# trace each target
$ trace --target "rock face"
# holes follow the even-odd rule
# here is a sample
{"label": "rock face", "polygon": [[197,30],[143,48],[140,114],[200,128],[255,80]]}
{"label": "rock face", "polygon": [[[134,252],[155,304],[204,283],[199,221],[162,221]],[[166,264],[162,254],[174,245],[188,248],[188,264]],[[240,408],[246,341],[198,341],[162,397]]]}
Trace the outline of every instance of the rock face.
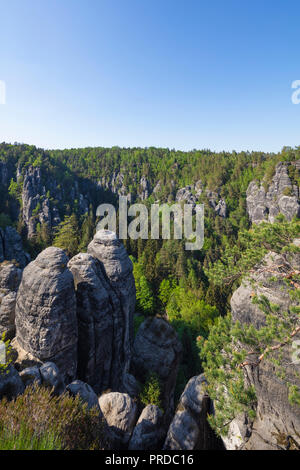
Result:
{"label": "rock face", "polygon": [[[83,253],[72,258],[68,265],[73,275],[76,289],[78,328],[78,378],[89,384],[98,392],[109,388],[116,390],[121,386],[120,381],[122,377],[122,367],[124,359],[124,347],[121,335],[124,331],[125,325],[121,323],[122,319],[122,313],[120,301],[114,293],[104,276],[100,261],[89,254]],[[118,335],[118,326],[121,330]],[[117,362],[112,360],[118,358]]]}
{"label": "rock face", "polygon": [[203,191],[203,185],[201,181],[200,180],[193,185],[189,185],[185,187],[178,190],[176,194],[176,202],[183,202],[187,204],[192,204],[194,207],[199,200],[199,198]]}
{"label": "rock face", "polygon": [[138,195],[141,200],[145,200],[146,199],[150,196],[151,188],[150,184],[146,177],[144,176],[143,175],[140,181],[140,185],[138,193]]}
{"label": "rock face", "polygon": [[118,359],[124,375],[129,371],[132,344],[133,340],[133,316],[135,308],[135,283],[132,271],[133,271],[132,263],[123,245],[116,236],[116,234],[107,230],[99,230],[96,234],[93,240],[88,247],[88,253],[100,261],[102,271],[110,287],[111,295],[112,300],[116,296],[121,306],[121,310],[114,305],[113,312],[114,340],[118,344],[122,344],[122,350]]}
{"label": "rock face", "polygon": [[4,332],[7,338],[12,338],[15,332],[15,311],[17,292],[19,285],[21,281],[22,270],[17,267],[11,263],[8,262],[0,264],[0,337]]}
{"label": "rock face", "polygon": [[108,426],[111,441],[114,447],[112,448],[122,448],[128,444],[137,419],[138,410],[135,401],[127,394],[113,392],[102,395],[99,399],[99,406]]}
{"label": "rock face", "polygon": [[26,171],[24,177],[22,196],[22,213],[24,224],[26,225],[28,233],[28,238],[32,238],[35,234],[37,222],[44,223],[51,227],[52,227],[52,223],[50,205],[49,199],[46,195],[46,189],[43,183],[40,167],[34,167],[30,166]]}
{"label": "rock face", "polygon": [[45,250],[32,262],[25,268],[17,295],[16,314],[16,343],[26,352],[43,362],[50,361],[56,364],[66,382],[70,382],[76,377],[77,363],[77,341],[78,337],[76,313],[76,300],[73,277],[67,266],[68,259],[64,252],[58,248],[50,247]]}
{"label": "rock face", "polygon": [[225,201],[222,197],[219,202],[215,208],[215,213],[221,217],[226,218],[227,216],[227,206]]}
{"label": "rock face", "polygon": [[21,238],[17,231],[12,227],[7,227],[4,229],[0,229],[0,263],[5,260],[16,261],[20,268],[24,268],[30,260],[29,254],[25,253],[23,249],[22,242]]}
{"label": "rock face", "polygon": [[206,417],[211,409],[211,402],[205,390],[206,381],[204,375],[192,377],[189,381],[181,397],[173,420],[169,428],[164,446],[164,450],[207,450],[212,449],[217,450],[221,448],[220,442],[216,437],[207,422]]}
{"label": "rock face", "polygon": [[[283,214],[287,220],[291,220],[295,215],[299,217],[300,215],[300,203],[299,199],[300,191],[298,185],[293,185],[288,173],[289,162],[281,162],[276,165],[275,174],[267,191],[263,185],[253,180],[249,185],[247,191],[247,212],[252,223],[258,223],[265,220],[273,223],[276,217],[279,213]],[[291,163],[297,167],[299,166],[299,161],[297,162],[293,162]]]}
{"label": "rock face", "polygon": [[[264,360],[256,367],[247,366],[247,373],[256,390],[257,400],[257,416],[253,423],[248,423],[243,416],[233,421],[228,438],[225,442],[226,448],[263,449],[283,449],[295,446],[300,448],[299,430],[300,426],[300,407],[290,405],[288,398],[287,382],[298,385],[295,373],[300,373],[300,364],[292,362],[292,346],[288,344],[282,348],[283,357],[279,360],[285,365],[286,378],[282,380],[275,374],[273,365],[269,362]],[[264,296],[272,303],[279,306],[279,312],[287,312],[292,315],[290,309],[293,304],[288,292],[283,277],[288,274],[300,270],[300,254],[287,254],[281,255],[269,253],[261,264],[251,276],[252,279],[246,280],[241,285],[234,293],[231,300],[232,316],[234,321],[238,320],[242,323],[252,324],[258,329],[265,324],[265,314],[252,301],[253,295]],[[300,339],[300,333],[293,338],[296,341]]]}
{"label": "rock face", "polygon": [[149,318],[143,322],[138,331],[134,343],[132,361],[132,373],[140,382],[144,382],[149,373],[155,373],[159,377],[163,393],[162,399],[166,422],[170,417],[174,408],[174,392],[182,347],[175,331],[169,323],[160,318]]}
{"label": "rock face", "polygon": [[145,407],[142,412],[137,422],[132,434],[129,445],[128,450],[156,450],[160,449],[162,444],[162,440],[164,436],[162,424],[163,419],[163,414],[161,410],[155,405],[150,404]]}

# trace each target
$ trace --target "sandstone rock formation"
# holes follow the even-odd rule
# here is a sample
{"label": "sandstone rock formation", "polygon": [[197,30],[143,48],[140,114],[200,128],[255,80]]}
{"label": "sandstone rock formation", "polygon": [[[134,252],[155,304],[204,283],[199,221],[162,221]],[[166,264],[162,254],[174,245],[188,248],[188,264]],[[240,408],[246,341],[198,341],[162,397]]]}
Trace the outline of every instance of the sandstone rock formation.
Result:
{"label": "sandstone rock formation", "polygon": [[[296,374],[300,372],[300,364],[292,361],[292,344],[287,344],[282,349],[283,356],[280,360],[284,365],[286,377],[282,379],[275,374],[273,364],[268,361],[263,361],[257,366],[247,366],[247,373],[256,390],[257,400],[257,417],[251,424],[244,416],[239,417],[232,423],[228,438],[224,440],[226,446],[230,449],[242,448],[247,449],[273,449],[300,448],[299,430],[300,426],[300,410],[298,406],[292,406],[288,399],[287,382],[297,385],[297,378]],[[231,300],[232,315],[233,321],[238,320],[242,323],[251,324],[258,328],[265,324],[265,315],[258,306],[252,302],[253,296],[265,296],[271,303],[279,306],[279,312],[287,312],[292,315],[290,308],[294,303],[288,293],[288,289],[283,278],[293,272],[300,272],[300,254],[287,254],[279,255],[275,253],[269,253],[253,274],[249,280],[245,280],[242,284],[234,293]],[[300,339],[300,333],[292,339],[296,341]]]}
{"label": "sandstone rock formation", "polygon": [[138,195],[141,200],[143,200],[147,199],[150,195],[151,189],[150,184],[148,180],[145,176],[142,176],[140,182],[139,190],[138,191]]}
{"label": "sandstone rock formation", "polygon": [[127,394],[116,392],[103,394],[99,399],[99,405],[102,413],[108,426],[111,441],[114,449],[118,449],[123,448],[128,445],[132,432],[136,423],[138,410],[137,405],[133,399]]}
{"label": "sandstone rock formation", "polygon": [[17,292],[19,285],[21,281],[22,270],[15,265],[9,262],[5,262],[0,265],[0,337],[4,332],[7,338],[12,338],[15,332],[15,311]]}
{"label": "sandstone rock formation", "polygon": [[157,450],[161,448],[162,444],[162,440],[164,436],[163,419],[163,414],[161,410],[155,405],[150,404],[145,407],[142,412],[137,422],[132,434],[129,444],[128,449],[131,450]]}
{"label": "sandstone rock formation", "polygon": [[219,216],[225,218],[227,217],[227,206],[225,201],[222,197],[219,202],[215,208],[215,213]]}
{"label": "sandstone rock formation", "polygon": [[162,400],[162,406],[164,410],[166,422],[170,417],[174,408],[174,392],[179,364],[180,362],[182,346],[173,327],[166,321],[161,318],[148,318],[143,322],[138,331],[134,343],[132,361],[132,373],[140,382],[144,382],[150,373],[155,373],[159,377],[163,393]]}
{"label": "sandstone rock formation", "polygon": [[68,258],[62,250],[51,246],[45,250],[32,262],[25,268],[17,295],[16,314],[16,346],[35,357],[38,361],[45,362],[50,361],[56,364],[66,382],[70,382],[75,378],[77,369],[77,341],[78,337],[76,313],[76,300],[73,277],[67,266]]}
{"label": "sandstone rock formation", "polygon": [[[71,259],[68,266],[73,275],[76,289],[78,328],[78,378],[89,384],[98,392],[110,388],[114,390],[121,388],[122,368],[124,357],[124,348],[122,334],[125,327],[122,321],[123,317],[120,302],[104,276],[100,261],[89,254],[81,253]],[[114,357],[119,359],[114,361]]]}
{"label": "sandstone rock formation", "polygon": [[164,446],[164,450],[207,450],[212,449],[217,450],[221,448],[221,444],[211,429],[206,418],[208,413],[212,411],[211,407],[212,405],[205,389],[206,381],[203,374],[191,378],[186,386],[184,391],[181,396],[174,418],[169,428]]}
{"label": "sandstone rock formation", "polygon": [[91,386],[86,383],[85,383],[80,380],[76,380],[69,384],[66,388],[66,389],[69,393],[71,396],[75,397],[78,395],[83,402],[87,404],[88,408],[99,407],[98,400],[98,398]]}
{"label": "sandstone rock formation", "polygon": [[4,260],[15,261],[17,262],[20,268],[24,268],[28,263],[30,261],[30,257],[28,253],[24,252],[21,238],[17,231],[12,227],[7,226],[4,230],[0,228],[0,263],[4,261]]}
{"label": "sandstone rock formation", "polygon": [[38,386],[42,385],[42,378],[39,367],[37,366],[34,366],[23,369],[19,374],[24,385],[24,387],[26,387],[33,384],[40,385]]}
{"label": "sandstone rock formation", "polygon": [[288,173],[288,168],[290,164],[299,166],[299,161],[297,162],[279,162],[276,167],[274,176],[268,189],[266,190],[263,184],[253,180],[249,185],[247,191],[247,212],[252,223],[258,223],[264,220],[273,223],[276,217],[279,213],[283,214],[290,221],[295,215],[299,217],[300,215],[300,203],[299,198],[300,194],[300,190],[298,186],[292,183]]}
{"label": "sandstone rock formation", "polygon": [[9,400],[15,399],[18,395],[22,394],[24,390],[24,386],[22,381],[16,369],[10,364],[6,372],[0,374],[0,399],[5,397]]}
{"label": "sandstone rock formation", "polygon": [[116,234],[107,230],[99,230],[95,235],[93,240],[88,247],[88,253],[100,261],[104,275],[108,282],[111,292],[111,298],[116,296],[121,306],[121,311],[114,305],[113,311],[114,337],[117,344],[122,344],[122,350],[118,359],[122,365],[123,375],[129,371],[132,344],[133,340],[133,316],[135,308],[135,283],[132,271],[133,271],[132,263],[123,245],[116,236]]}

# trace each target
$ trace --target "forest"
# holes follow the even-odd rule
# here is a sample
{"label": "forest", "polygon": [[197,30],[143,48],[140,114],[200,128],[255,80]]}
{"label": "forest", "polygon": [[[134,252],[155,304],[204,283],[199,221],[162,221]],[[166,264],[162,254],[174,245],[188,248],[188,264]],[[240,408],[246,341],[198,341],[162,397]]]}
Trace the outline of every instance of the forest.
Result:
{"label": "forest", "polygon": [[[292,162],[300,159],[300,148],[285,148],[279,153],[248,152],[216,153],[206,150],[194,150],[187,152],[157,148],[90,148],[48,151],[31,146],[20,144],[11,145],[3,143],[0,147],[0,170],[4,168],[0,190],[0,228],[11,224],[21,234],[25,248],[33,258],[46,247],[52,245],[63,248],[70,257],[81,251],[85,251],[94,234],[97,222],[96,209],[101,202],[117,203],[118,194],[129,195],[130,201],[143,201],[148,207],[156,201],[174,203],[179,190],[188,186],[191,197],[197,193],[197,203],[203,203],[205,208],[205,231],[203,249],[194,252],[184,250],[184,240],[160,240],[127,239],[123,241],[133,263],[137,302],[135,320],[136,330],[146,317],[158,315],[167,318],[177,331],[183,346],[184,354],[178,377],[176,393],[178,398],[190,376],[201,373],[203,365],[199,355],[200,343],[208,338],[209,333],[230,310],[229,301],[233,291],[238,285],[243,275],[253,267],[271,249],[280,251],[298,235],[299,225],[296,220],[289,223],[281,217],[272,225],[264,223],[256,227],[251,226],[246,208],[246,191],[250,182],[254,180],[261,181],[265,188],[269,186],[278,162]],[[33,233],[29,238],[24,216],[24,179],[29,168],[40,170],[38,185],[44,189],[31,211],[31,220],[36,219]],[[50,210],[55,208],[59,216],[59,224],[48,224],[40,220],[39,215],[45,200],[49,201]],[[210,202],[211,193],[225,200],[227,208],[225,217],[219,216]],[[293,183],[299,185],[300,179],[296,166],[289,166],[289,175]],[[203,189],[197,192],[199,186]]]}

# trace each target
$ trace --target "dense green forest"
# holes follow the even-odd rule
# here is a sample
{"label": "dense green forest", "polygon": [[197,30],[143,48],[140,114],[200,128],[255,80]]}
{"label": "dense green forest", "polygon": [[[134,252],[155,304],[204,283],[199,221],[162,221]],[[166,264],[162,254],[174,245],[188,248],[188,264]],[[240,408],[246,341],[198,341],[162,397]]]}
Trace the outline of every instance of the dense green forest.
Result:
{"label": "dense green forest", "polygon": [[[261,152],[215,153],[208,150],[185,152],[167,149],[149,148],[92,148],[48,151],[21,144],[11,145],[3,143],[0,147],[0,165],[6,168],[0,189],[0,227],[14,225],[23,238],[24,245],[32,257],[51,244],[64,248],[70,256],[86,249],[94,234],[97,221],[95,214],[97,206],[103,202],[117,202],[116,192],[111,191],[107,182],[115,175],[122,175],[122,183],[125,193],[130,193],[134,201],[139,199],[141,179],[146,178],[150,190],[144,204],[151,205],[155,200],[173,202],[179,189],[200,181],[204,189],[217,192],[227,203],[227,217],[219,217],[210,205],[205,190],[197,200],[205,204],[205,239],[203,248],[197,252],[185,251],[183,240],[124,240],[125,246],[133,261],[137,293],[137,306],[136,327],[149,315],[166,315],[176,329],[183,344],[184,356],[178,379],[178,395],[190,376],[198,374],[202,370],[196,338],[207,338],[210,330],[220,317],[224,317],[229,309],[229,300],[233,290],[240,280],[242,271],[234,268],[253,241],[246,239],[251,231],[246,209],[246,190],[251,180],[258,179],[267,187],[272,179],[276,164],[280,161],[292,161],[300,159],[300,149],[284,148],[279,154],[266,154]],[[42,182],[51,206],[58,209],[61,222],[53,228],[38,221],[34,237],[28,239],[22,211],[22,194],[25,174],[29,167],[40,168]],[[70,191],[76,181],[79,194],[87,195],[88,208],[84,213],[80,208],[80,200]],[[258,243],[252,250],[257,256],[247,258],[257,261],[266,252],[262,243]],[[292,181],[299,183],[299,176],[292,166],[289,173]],[[224,282],[226,269],[236,273],[230,282]],[[33,216],[37,216],[43,200],[34,209]],[[228,266],[228,252],[235,254]]]}

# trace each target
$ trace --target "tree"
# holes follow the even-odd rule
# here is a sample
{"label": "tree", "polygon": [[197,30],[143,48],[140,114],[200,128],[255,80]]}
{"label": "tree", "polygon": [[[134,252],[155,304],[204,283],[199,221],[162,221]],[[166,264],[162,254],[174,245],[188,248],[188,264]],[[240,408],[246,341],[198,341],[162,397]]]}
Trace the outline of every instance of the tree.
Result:
{"label": "tree", "polygon": [[60,223],[56,230],[56,234],[55,236],[53,245],[62,249],[66,251],[67,255],[70,257],[74,256],[78,252],[79,240],[79,230],[77,218],[75,214],[70,215],[72,216],[65,216],[64,221]]}

